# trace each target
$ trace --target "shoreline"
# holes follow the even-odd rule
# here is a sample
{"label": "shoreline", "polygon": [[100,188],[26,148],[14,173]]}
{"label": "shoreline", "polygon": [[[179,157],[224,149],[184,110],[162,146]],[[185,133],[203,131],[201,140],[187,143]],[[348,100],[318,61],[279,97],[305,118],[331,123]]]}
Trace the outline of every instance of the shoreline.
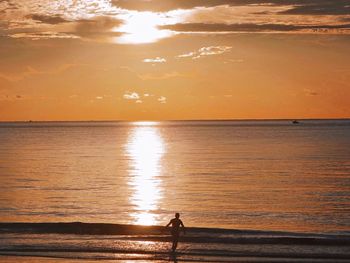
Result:
{"label": "shoreline", "polygon": [[[110,235],[117,234],[121,235],[126,234],[147,234],[156,231],[162,231],[165,226],[157,225],[143,225],[131,224],[109,223],[95,223],[79,221],[74,222],[0,222],[0,233],[7,232],[14,232],[21,231],[19,232],[46,233],[79,234],[83,231],[87,234],[99,234]],[[338,232],[326,232],[322,233],[314,232],[305,232],[277,230],[247,229],[240,229],[216,227],[186,227],[187,230],[194,232],[204,232],[209,233],[213,232],[218,233],[242,234],[249,235],[265,234],[272,235],[270,234],[285,236],[291,236],[289,235],[304,237],[310,236],[325,237],[344,237],[348,236],[350,239],[350,231],[342,233]]]}
{"label": "shoreline", "polygon": [[[186,231],[191,234],[182,237],[183,242],[202,243],[246,244],[281,244],[320,245],[334,246],[341,245],[350,245],[350,233],[337,234],[317,233],[307,233],[284,231],[251,230],[218,228],[190,227],[186,227]],[[84,235],[129,236],[132,240],[153,241],[167,241],[164,235],[168,233],[164,226],[150,225],[152,226],[141,225],[102,223],[64,222],[37,222],[33,223],[25,222],[0,222],[0,234],[20,233],[21,234],[43,234]]]}
{"label": "shoreline", "polygon": [[113,260],[129,262],[164,262],[168,261],[175,262],[262,262],[350,262],[350,235],[332,235],[309,233],[297,233],[278,231],[245,230],[214,228],[200,228],[190,227],[186,228],[186,235],[181,236],[178,250],[175,254],[170,252],[170,236],[163,226],[147,226],[135,225],[73,222],[69,223],[13,223],[0,223],[0,260],[5,257],[8,262],[15,262],[19,259],[28,262],[89,262],[89,260],[102,260],[106,262]]}
{"label": "shoreline", "polygon": [[264,263],[269,262],[292,263],[296,262],[305,263],[342,263],[346,263],[350,261],[347,259],[328,259],[306,258],[280,258],[258,257],[244,256],[236,257],[232,257],[226,260],[224,259],[220,261],[215,260],[195,261],[191,259],[179,259],[176,257],[168,256],[168,258],[146,259],[141,259],[138,257],[130,257],[122,259],[121,258],[111,259],[84,259],[74,258],[76,259],[61,257],[39,256],[13,255],[15,256],[7,255],[0,255],[0,261],[4,260],[4,262],[11,263],[23,262],[32,263],[75,263],[79,262],[90,263],[96,263],[97,261],[101,261],[105,263],[113,263],[118,262],[129,263],[133,262],[144,263],[152,263],[175,262],[173,263],[182,262],[224,262],[247,263]]}

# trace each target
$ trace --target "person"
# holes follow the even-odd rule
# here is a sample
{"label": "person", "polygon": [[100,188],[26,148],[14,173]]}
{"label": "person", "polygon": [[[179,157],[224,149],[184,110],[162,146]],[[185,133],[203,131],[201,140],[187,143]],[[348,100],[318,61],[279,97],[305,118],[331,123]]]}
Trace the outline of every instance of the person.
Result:
{"label": "person", "polygon": [[180,218],[180,214],[176,212],[175,216],[176,217],[170,220],[170,221],[166,226],[167,229],[170,225],[172,226],[171,230],[172,240],[172,250],[174,253],[177,247],[180,231],[180,227],[181,225],[184,235],[185,233],[185,227],[183,223],[179,218]]}

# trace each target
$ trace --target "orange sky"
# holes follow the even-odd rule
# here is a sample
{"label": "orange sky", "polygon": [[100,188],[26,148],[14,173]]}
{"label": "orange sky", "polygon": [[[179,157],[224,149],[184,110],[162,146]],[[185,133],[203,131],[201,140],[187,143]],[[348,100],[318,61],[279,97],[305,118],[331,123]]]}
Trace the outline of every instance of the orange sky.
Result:
{"label": "orange sky", "polygon": [[284,1],[272,0],[260,1],[248,0],[226,1],[192,0],[186,1],[154,0],[120,0],[78,1],[73,5],[67,0],[9,0],[0,2],[0,121],[35,120],[152,120],[175,119],[308,118],[350,118],[350,8],[342,1],[311,0],[307,1],[288,0]]}

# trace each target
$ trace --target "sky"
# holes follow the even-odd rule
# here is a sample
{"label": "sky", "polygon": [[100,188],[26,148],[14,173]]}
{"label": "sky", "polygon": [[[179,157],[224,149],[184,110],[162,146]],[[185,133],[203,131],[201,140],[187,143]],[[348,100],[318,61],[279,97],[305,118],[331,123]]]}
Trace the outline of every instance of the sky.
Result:
{"label": "sky", "polygon": [[44,121],[71,120],[169,120],[192,119],[253,119],[350,118],[350,1],[336,0],[93,0],[0,0],[0,121],[40,120]]}

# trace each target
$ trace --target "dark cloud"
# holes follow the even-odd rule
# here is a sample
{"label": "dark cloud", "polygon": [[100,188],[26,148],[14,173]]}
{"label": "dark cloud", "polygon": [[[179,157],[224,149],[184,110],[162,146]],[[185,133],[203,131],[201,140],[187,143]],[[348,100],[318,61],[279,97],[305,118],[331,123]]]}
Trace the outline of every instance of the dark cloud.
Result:
{"label": "dark cloud", "polygon": [[57,15],[53,16],[42,15],[38,14],[32,14],[30,15],[25,16],[28,18],[34,19],[32,20],[38,21],[42,23],[49,24],[57,24],[61,23],[70,22]]}
{"label": "dark cloud", "polygon": [[114,18],[103,16],[102,17],[98,17],[93,19],[94,20],[81,20],[77,22],[74,33],[79,36],[89,38],[99,38],[105,36],[117,36],[122,34],[118,32],[114,32],[110,31],[114,28],[122,24],[122,21]]}
{"label": "dark cloud", "polygon": [[304,89],[304,93],[308,96],[316,96],[320,95],[318,92],[310,89]]}
{"label": "dark cloud", "polygon": [[[53,31],[55,30],[47,31],[43,31],[37,28],[32,27],[7,30],[0,25],[0,38],[2,33],[6,36],[10,36],[14,38],[28,38],[36,40],[41,39],[69,39],[78,38],[102,41],[108,40],[109,38],[119,36],[123,33],[119,32],[114,32],[112,29],[121,25],[122,21],[118,19],[112,18],[108,16],[102,16],[91,19],[72,21],[64,20],[66,22],[70,23],[69,27],[65,30]],[[58,23],[62,20],[57,18],[57,20],[48,20],[51,22],[46,22],[54,25]],[[48,17],[44,17],[45,21],[47,21]],[[40,15],[40,19],[44,18]],[[33,15],[29,16],[33,18]]]}
{"label": "dark cloud", "polygon": [[[249,1],[215,0],[186,0],[112,0],[112,2],[115,6],[127,9],[142,11],[167,11],[175,9],[189,9],[200,6],[206,6],[206,7],[230,4],[233,2],[251,2],[248,0]],[[253,3],[257,1],[252,1]]]}
{"label": "dark cloud", "polygon": [[167,11],[177,9],[190,9],[196,7],[210,7],[222,5],[236,6],[255,5],[263,5],[286,6],[294,6],[290,9],[282,13],[288,14],[312,14],[316,15],[323,14],[331,14],[336,15],[345,14],[349,14],[349,0],[112,0],[113,4],[118,7],[134,10],[145,11]]}
{"label": "dark cloud", "polygon": [[344,18],[340,18],[339,21],[344,22],[350,22],[350,17],[342,17]]}
{"label": "dark cloud", "polygon": [[314,31],[323,30],[349,29],[350,29],[350,24],[334,25],[298,25],[276,24],[255,24],[251,23],[247,24],[216,24],[194,23],[188,23],[184,24],[179,24],[162,26],[161,29],[167,29],[180,32],[275,32],[289,32],[303,30],[316,30]]}
{"label": "dark cloud", "polygon": [[323,1],[315,2],[311,1],[307,4],[297,5],[290,9],[279,13],[281,14],[298,15],[349,15],[350,13],[350,2],[349,0],[343,1],[336,0],[332,1]]}
{"label": "dark cloud", "polygon": [[1,21],[0,19],[0,34],[1,36],[1,31],[7,28],[8,26],[8,22],[6,21]]}
{"label": "dark cloud", "polygon": [[258,12],[254,12],[249,14],[260,15],[269,15],[274,14],[272,12],[268,11],[262,11]]}

